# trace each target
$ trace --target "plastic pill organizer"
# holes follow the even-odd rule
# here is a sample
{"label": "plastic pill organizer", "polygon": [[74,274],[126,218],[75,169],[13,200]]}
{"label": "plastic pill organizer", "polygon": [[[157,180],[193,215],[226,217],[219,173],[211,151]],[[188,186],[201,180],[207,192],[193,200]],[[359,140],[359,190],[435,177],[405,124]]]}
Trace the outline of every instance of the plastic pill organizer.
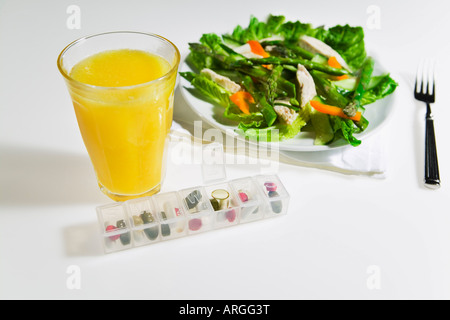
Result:
{"label": "plastic pill organizer", "polygon": [[[102,233],[102,240],[105,253],[109,253],[178,238],[231,226],[279,216],[286,214],[290,197],[277,175],[261,175],[225,181],[225,172],[224,165],[220,163],[203,164],[202,168],[204,181],[213,183],[172,192],[162,193],[148,197],[144,197],[97,207],[98,222]],[[223,160],[223,147],[215,144],[204,146],[204,151],[217,153]]]}

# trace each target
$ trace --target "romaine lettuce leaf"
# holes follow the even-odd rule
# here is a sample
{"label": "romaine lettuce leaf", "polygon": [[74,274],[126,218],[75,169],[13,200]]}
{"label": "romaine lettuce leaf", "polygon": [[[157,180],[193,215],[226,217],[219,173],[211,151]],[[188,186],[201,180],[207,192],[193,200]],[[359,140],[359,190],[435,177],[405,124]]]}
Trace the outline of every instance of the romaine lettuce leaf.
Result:
{"label": "romaine lettuce leaf", "polygon": [[191,50],[186,60],[187,64],[191,67],[191,69],[197,71],[195,72],[200,72],[201,70],[205,68],[214,69],[215,67],[214,59],[206,54],[202,52]]}
{"label": "romaine lettuce leaf", "polygon": [[[337,81],[333,81],[333,84],[338,87],[349,91],[355,91],[358,83],[358,79],[354,77],[355,78],[350,78],[342,80]],[[373,76],[372,76],[370,81],[367,87],[367,91],[375,87],[387,77],[385,76],[389,76],[389,74],[383,74],[385,75]]]}
{"label": "romaine lettuce leaf", "polygon": [[221,46],[222,42],[222,40],[217,34],[211,33],[206,33],[205,35],[204,33],[200,39],[200,43],[208,47],[215,52],[221,54],[225,54],[225,53]]}
{"label": "romaine lettuce leaf", "polygon": [[311,24],[298,21],[293,22],[291,21],[284,22],[286,17],[270,15],[266,22],[260,21],[253,15],[247,28],[238,26],[233,30],[232,34],[223,35],[223,38],[227,39],[236,44],[243,44],[250,40],[259,40],[273,36],[281,36],[288,42],[296,42],[303,35],[308,35],[316,38],[324,42],[337,51],[352,68],[356,69],[360,68],[366,57],[366,53],[364,39],[364,31],[362,27],[354,27],[347,25],[342,26],[340,25],[327,29],[322,26],[313,29]]}
{"label": "romaine lettuce leaf", "polygon": [[299,22],[301,21],[297,21],[295,22],[287,22],[285,23],[281,26],[279,35],[281,35],[286,41],[291,42],[297,42],[299,38],[303,35],[309,33],[307,32],[311,32],[312,28],[311,24],[303,23]]}
{"label": "romaine lettuce leaf", "polygon": [[223,114],[225,118],[232,120],[237,121],[244,124],[248,126],[255,126],[259,127],[264,123],[264,117],[262,113],[260,112],[253,112],[249,114],[242,113],[242,112],[234,103],[230,103],[226,108]]}
{"label": "romaine lettuce leaf", "polygon": [[270,37],[279,33],[281,27],[285,19],[285,16],[276,16],[270,15],[266,22],[259,21],[256,17],[252,16],[249,23],[248,27],[244,28],[238,25],[233,31],[231,35],[226,35],[226,38],[231,39],[239,43],[243,44],[250,40],[258,40]]}
{"label": "romaine lettuce leaf", "polygon": [[264,96],[260,96],[259,98],[258,96],[260,110],[263,115],[266,122],[268,126],[270,126],[276,121],[277,117],[277,115],[273,108],[273,106],[269,104]]}
{"label": "romaine lettuce leaf", "polygon": [[302,34],[318,34],[323,30],[318,27],[317,32],[314,32],[311,24],[298,21],[293,22],[289,21],[284,23],[285,17],[281,15],[276,16],[274,15],[270,15],[267,20],[267,22],[259,21],[256,17],[252,16],[248,27],[244,28],[240,25],[235,28],[231,34],[223,35],[224,39],[228,40],[234,43],[243,44],[250,40],[259,40],[272,37],[273,36],[280,36],[289,41],[297,41]]}
{"label": "romaine lettuce leaf", "polygon": [[[223,115],[225,118],[246,124],[258,123],[260,127],[263,123],[265,118],[261,112],[253,112],[250,114],[244,114],[230,99],[231,93],[204,75],[191,72],[180,72],[180,75],[190,82],[202,95],[203,98],[214,104],[219,105],[225,108]],[[277,118],[275,113],[275,118],[272,122]]]}
{"label": "romaine lettuce leaf", "polygon": [[360,69],[365,60],[367,55],[365,48],[364,35],[364,31],[362,27],[352,27],[348,25],[342,26],[338,25],[323,32],[322,39],[320,39],[337,51],[352,69]]}
{"label": "romaine lettuce leaf", "polygon": [[190,49],[190,54],[188,57],[188,62],[192,65],[199,71],[204,68],[216,69],[214,68],[233,70],[234,68],[234,63],[240,60],[244,60],[246,58],[240,54],[239,54],[225,44],[221,38],[216,34],[212,33],[202,34],[202,36],[199,43],[189,43]]}
{"label": "romaine lettuce leaf", "polygon": [[362,98],[361,102],[364,106],[372,103],[378,100],[382,99],[391,94],[397,89],[398,83],[389,76],[391,75],[386,75],[382,78],[378,80],[380,81],[373,87],[365,92]]}
{"label": "romaine lettuce leaf", "polygon": [[247,125],[241,123],[236,131],[238,133],[250,139],[255,141],[272,142],[288,140],[293,138],[300,133],[301,129],[309,122],[310,118],[310,114],[311,110],[309,105],[299,112],[299,116],[294,121],[291,125],[286,125],[288,124],[282,122],[278,122],[274,125],[266,128],[261,128],[257,126]]}
{"label": "romaine lettuce leaf", "polygon": [[[366,105],[370,104],[387,96],[393,93],[396,89],[398,85],[396,81],[391,78],[389,74],[383,74],[385,75],[375,76],[372,77],[365,93],[364,93],[361,101],[362,105]],[[346,96],[351,94],[356,88],[357,82],[357,78],[351,78],[346,80],[336,81],[332,82],[333,86],[337,88],[340,94]]]}
{"label": "romaine lettuce leaf", "polygon": [[356,127],[353,121],[349,119],[345,119],[337,116],[330,116],[330,121],[335,134],[339,135],[343,138],[350,144],[355,147],[359,146],[361,143],[361,141],[354,137],[354,133],[357,133],[361,130],[357,127]]}
{"label": "romaine lettuce leaf", "polygon": [[265,142],[273,142],[287,140],[294,138],[300,131],[302,127],[307,124],[298,116],[292,125],[288,125],[280,123],[269,127],[264,128],[254,127],[242,124],[240,124],[236,130],[236,132],[254,141]]}
{"label": "romaine lettuce leaf", "polygon": [[231,102],[230,98],[231,92],[230,92],[214,82],[207,77],[201,74],[197,74],[192,72],[180,72],[180,75],[190,82],[202,95],[202,97],[207,98],[211,102],[219,105],[226,108],[230,106]]}

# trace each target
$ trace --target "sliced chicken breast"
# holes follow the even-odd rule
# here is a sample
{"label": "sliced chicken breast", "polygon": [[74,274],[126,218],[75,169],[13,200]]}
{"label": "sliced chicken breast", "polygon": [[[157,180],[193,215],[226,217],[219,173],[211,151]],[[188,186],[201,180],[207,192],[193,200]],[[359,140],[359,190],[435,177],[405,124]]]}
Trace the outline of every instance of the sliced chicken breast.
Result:
{"label": "sliced chicken breast", "polygon": [[266,38],[264,38],[258,41],[261,43],[265,41],[283,41],[285,38],[283,36],[279,35],[273,35],[273,36]]}
{"label": "sliced chicken breast", "polygon": [[294,110],[288,107],[279,105],[274,105],[274,110],[283,120],[286,124],[291,125],[295,120],[298,116],[298,113]]}
{"label": "sliced chicken breast", "polygon": [[232,49],[236,52],[240,54],[249,59],[255,58],[253,59],[259,59],[263,58],[262,56],[254,53],[251,50],[250,44],[247,43],[239,47]]}
{"label": "sliced chicken breast", "polygon": [[297,78],[301,91],[301,100],[300,104],[302,108],[311,100],[317,95],[316,88],[314,81],[311,75],[308,71],[303,65],[299,64],[297,68]]}
{"label": "sliced chicken breast", "polygon": [[307,36],[305,35],[300,38],[299,45],[306,50],[317,54],[321,54],[328,58],[335,57],[337,61],[341,64],[341,66],[347,70],[351,71],[351,68],[347,64],[340,54],[328,45],[325,43],[313,37]]}
{"label": "sliced chicken breast", "polygon": [[242,90],[240,85],[236,83],[227,77],[221,75],[208,68],[205,68],[201,70],[201,74],[203,74],[207,76],[213,81],[230,92],[235,93]]}

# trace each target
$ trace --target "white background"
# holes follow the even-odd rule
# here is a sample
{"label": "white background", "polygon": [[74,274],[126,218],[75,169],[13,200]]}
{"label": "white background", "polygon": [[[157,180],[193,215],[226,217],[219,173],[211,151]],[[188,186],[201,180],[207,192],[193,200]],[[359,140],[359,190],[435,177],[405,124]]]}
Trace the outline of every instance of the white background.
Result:
{"label": "white background", "polygon": [[[450,299],[450,271],[449,149],[450,83],[448,79],[450,47],[448,36],[450,25],[448,1],[266,1],[175,1],[171,0],[123,1],[0,1],[0,298],[9,299],[349,299]],[[278,173],[292,197],[288,214],[283,217],[211,232],[108,255],[103,254],[97,238],[95,206],[112,202],[99,191],[89,159],[81,138],[69,96],[56,64],[57,55],[70,42],[85,35],[114,30],[133,30],[161,34],[174,42],[183,54],[187,52],[187,43],[197,41],[203,32],[226,33],[238,24],[246,26],[251,14],[263,20],[269,13],[285,15],[289,19],[329,26],[347,23],[366,27],[369,5],[377,5],[381,11],[381,30],[366,29],[366,42],[375,47],[382,62],[399,83],[394,114],[384,130],[389,137],[389,168],[386,179],[344,175],[317,169],[280,165]],[[413,99],[412,88],[417,63],[421,57],[436,57],[439,67],[437,104],[433,105],[442,182],[441,189],[434,191],[423,188],[424,106]],[[171,158],[163,191],[172,191],[202,183],[199,166],[194,164],[176,164]],[[72,31],[66,27],[67,6],[77,4],[81,10],[81,29]],[[228,165],[228,178],[243,177],[258,173],[258,166]],[[81,289],[67,288],[68,268],[73,265],[80,268]],[[381,288],[371,291],[367,285],[371,265],[380,269]],[[187,107],[177,92],[174,109]]]}

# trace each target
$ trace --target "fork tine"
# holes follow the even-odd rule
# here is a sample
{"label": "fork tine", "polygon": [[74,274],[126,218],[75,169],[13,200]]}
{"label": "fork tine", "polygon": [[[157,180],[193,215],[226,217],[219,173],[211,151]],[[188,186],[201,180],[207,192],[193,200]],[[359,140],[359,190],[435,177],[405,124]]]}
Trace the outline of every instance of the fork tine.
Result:
{"label": "fork tine", "polygon": [[421,59],[418,65],[417,70],[415,83],[414,88],[415,99],[429,103],[434,103],[436,86],[435,82],[436,62],[434,59]]}
{"label": "fork tine", "polygon": [[432,103],[434,102],[435,80],[434,81],[435,73],[435,61],[432,59],[427,59],[426,62],[426,67],[424,68],[423,77],[424,77],[423,82],[423,86],[424,88],[423,93],[428,101],[428,102]]}
{"label": "fork tine", "polygon": [[428,82],[429,76],[429,59],[425,59],[423,63],[422,74],[422,82],[421,87],[422,85],[421,93],[425,95],[428,94],[428,86],[429,80]]}
{"label": "fork tine", "polygon": [[433,102],[434,102],[435,98],[435,78],[436,66],[436,62],[433,58],[432,63],[432,67],[430,73],[431,73],[430,78],[430,93],[429,93],[431,97]]}
{"label": "fork tine", "polygon": [[422,94],[423,88],[423,73],[424,61],[425,60],[421,59],[418,64],[416,73],[415,92],[417,94]]}
{"label": "fork tine", "polygon": [[417,68],[416,75],[414,90],[414,93],[417,94],[418,90],[417,92],[418,86],[418,77],[419,71]]}

